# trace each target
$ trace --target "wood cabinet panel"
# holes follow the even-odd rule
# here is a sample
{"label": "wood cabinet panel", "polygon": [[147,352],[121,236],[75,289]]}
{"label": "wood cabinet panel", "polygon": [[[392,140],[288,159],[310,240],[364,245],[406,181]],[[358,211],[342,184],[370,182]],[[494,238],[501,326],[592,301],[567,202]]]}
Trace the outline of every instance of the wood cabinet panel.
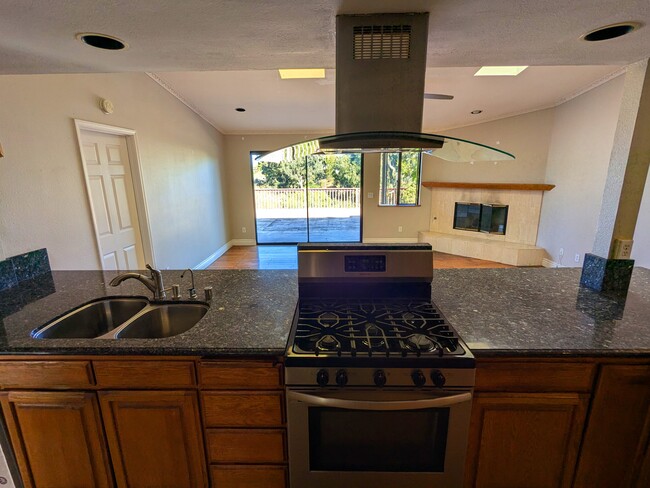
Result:
{"label": "wood cabinet panel", "polygon": [[284,429],[210,429],[207,433],[208,453],[209,461],[216,463],[249,463],[253,464],[272,463],[286,463],[285,451],[286,439],[286,433]]}
{"label": "wood cabinet panel", "polygon": [[643,457],[648,455],[648,441],[650,425],[650,365],[606,365],[602,367],[592,403],[589,421],[584,438],[575,481],[575,488],[602,486],[623,487],[640,486],[649,486],[648,481],[643,481]]}
{"label": "wood cabinet panel", "polygon": [[113,486],[111,471],[97,401],[94,393],[72,392],[11,392],[0,396],[0,401],[23,480],[27,488],[81,488],[92,487],[101,488]]}
{"label": "wood cabinet panel", "polygon": [[91,387],[94,383],[92,371],[89,361],[1,361],[0,366],[0,388],[7,389],[61,389],[66,388],[73,389],[77,388],[81,389]]}
{"label": "wood cabinet panel", "polygon": [[206,392],[202,393],[205,421],[206,427],[273,427],[282,426],[284,422],[283,407],[283,394],[279,392],[227,392]]}
{"label": "wood cabinet panel", "polygon": [[479,394],[475,395],[471,422],[465,487],[471,488],[543,488],[570,487],[572,480],[588,403],[588,396],[575,394]]}
{"label": "wood cabinet panel", "polygon": [[542,392],[588,392],[592,389],[595,375],[596,365],[591,363],[504,361],[484,361],[479,360],[477,364],[475,391]]}
{"label": "wood cabinet panel", "polygon": [[281,370],[281,366],[272,363],[252,362],[202,362],[200,365],[200,376],[202,389],[223,389],[227,390],[244,389],[278,389],[282,387]]}
{"label": "wood cabinet panel", "polygon": [[118,488],[193,488],[207,485],[203,445],[196,392],[170,391],[113,391],[99,393],[102,414]]}
{"label": "wood cabinet panel", "polygon": [[210,467],[212,482],[212,486],[220,488],[284,488],[287,484],[287,472],[285,467],[275,466],[234,466],[214,465]]}
{"label": "wood cabinet panel", "polygon": [[193,387],[196,383],[196,376],[193,361],[140,361],[134,360],[132,361],[93,361],[93,366],[98,387],[103,388],[135,388],[144,389],[167,388],[177,388]]}

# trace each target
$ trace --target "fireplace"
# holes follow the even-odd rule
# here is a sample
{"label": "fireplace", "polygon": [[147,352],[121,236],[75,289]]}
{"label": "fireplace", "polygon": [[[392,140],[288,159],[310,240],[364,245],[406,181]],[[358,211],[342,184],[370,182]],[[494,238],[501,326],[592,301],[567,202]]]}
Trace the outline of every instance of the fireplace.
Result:
{"label": "fireplace", "polygon": [[505,235],[507,222],[508,206],[500,204],[485,204],[477,203],[455,202],[454,221],[453,229],[455,229],[501,235]]}

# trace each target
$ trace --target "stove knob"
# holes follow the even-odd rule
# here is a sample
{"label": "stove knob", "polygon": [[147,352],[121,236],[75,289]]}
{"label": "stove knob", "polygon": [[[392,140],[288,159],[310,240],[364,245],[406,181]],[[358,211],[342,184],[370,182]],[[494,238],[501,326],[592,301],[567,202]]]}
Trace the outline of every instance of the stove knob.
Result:
{"label": "stove knob", "polygon": [[347,372],[342,369],[337,371],[335,379],[337,385],[342,387],[346,385],[348,383],[348,379]]}
{"label": "stove knob", "polygon": [[387,380],[387,378],[383,370],[376,370],[374,373],[373,377],[375,385],[380,387],[385,385]]}
{"label": "stove knob", "polygon": [[442,388],[445,384],[446,383],[446,379],[442,372],[438,370],[434,370],[431,374],[431,379],[433,383],[436,387]]}
{"label": "stove knob", "polygon": [[426,382],[426,378],[422,372],[421,370],[417,370],[413,372],[411,376],[414,384],[415,384],[415,386],[419,387],[423,386]]}
{"label": "stove knob", "polygon": [[316,378],[316,380],[319,386],[327,386],[327,385],[329,381],[329,374],[327,370],[323,369],[322,369],[318,371]]}

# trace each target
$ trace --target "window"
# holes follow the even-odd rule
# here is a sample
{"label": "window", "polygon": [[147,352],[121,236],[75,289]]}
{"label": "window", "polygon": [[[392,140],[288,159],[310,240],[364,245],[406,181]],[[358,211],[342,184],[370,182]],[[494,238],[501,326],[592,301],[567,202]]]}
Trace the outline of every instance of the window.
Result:
{"label": "window", "polygon": [[380,174],[380,199],[379,204],[386,206],[419,206],[421,170],[421,151],[409,151],[411,152],[393,153],[382,153],[381,157]]}

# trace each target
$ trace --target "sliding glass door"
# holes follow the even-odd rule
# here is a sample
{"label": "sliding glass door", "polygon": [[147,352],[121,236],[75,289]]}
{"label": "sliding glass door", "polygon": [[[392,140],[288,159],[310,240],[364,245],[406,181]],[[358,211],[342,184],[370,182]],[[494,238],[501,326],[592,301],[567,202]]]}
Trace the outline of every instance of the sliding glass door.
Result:
{"label": "sliding glass door", "polygon": [[254,159],[260,153],[251,153],[255,204],[257,244],[277,244],[307,242],[361,242],[361,205],[362,155],[314,155],[292,160],[257,163]]}

